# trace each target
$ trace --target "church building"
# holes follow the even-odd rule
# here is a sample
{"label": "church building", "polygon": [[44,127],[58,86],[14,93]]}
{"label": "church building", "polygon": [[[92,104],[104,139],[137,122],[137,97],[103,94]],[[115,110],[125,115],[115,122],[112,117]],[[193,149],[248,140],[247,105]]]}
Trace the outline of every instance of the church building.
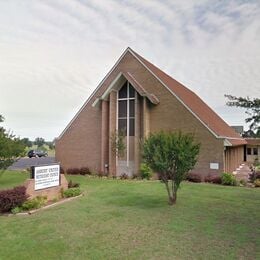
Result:
{"label": "church building", "polygon": [[[131,48],[127,48],[112,68],[58,138],[56,142],[56,158],[64,169],[86,167],[95,172],[106,172],[112,175],[119,176],[124,173],[129,175],[138,174],[142,160],[140,148],[141,140],[158,131],[181,131],[187,133],[193,133],[196,139],[201,145],[198,161],[193,172],[201,175],[202,179],[210,175],[218,175],[224,172],[233,172],[243,161],[245,140],[238,134],[225,122],[199,97],[192,91],[168,75],[144,58],[135,52]],[[122,156],[118,156],[114,148],[113,137],[117,133],[122,133],[125,145],[125,151]]]}

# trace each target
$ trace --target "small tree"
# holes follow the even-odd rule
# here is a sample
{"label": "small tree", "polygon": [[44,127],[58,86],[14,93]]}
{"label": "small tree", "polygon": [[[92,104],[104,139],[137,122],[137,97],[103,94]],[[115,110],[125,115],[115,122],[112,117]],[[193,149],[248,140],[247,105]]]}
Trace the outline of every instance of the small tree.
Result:
{"label": "small tree", "polygon": [[[18,138],[8,132],[2,127],[0,127],[0,177],[1,177],[3,173],[18,157],[23,155],[24,153],[25,148],[25,144]],[[0,114],[0,122],[4,122],[4,119]]]}
{"label": "small tree", "polygon": [[199,152],[200,145],[194,142],[194,137],[190,134],[176,133],[172,133],[158,132],[160,133],[151,134],[144,142],[143,149],[143,153],[144,161],[150,166],[153,171],[158,173],[161,180],[165,185],[168,195],[169,200],[169,204],[172,205],[176,203],[177,195],[177,191],[181,183],[185,178],[188,172],[195,166]]}
{"label": "small tree", "polygon": [[32,141],[29,140],[29,138],[24,138],[20,140],[26,145],[24,146],[31,147],[32,147]]}
{"label": "small tree", "polygon": [[53,150],[55,148],[54,141],[52,142],[47,142],[48,145],[50,150]]}
{"label": "small tree", "polygon": [[246,113],[248,116],[245,120],[246,123],[250,123],[250,130],[256,130],[256,133],[259,137],[260,135],[260,100],[259,98],[255,98],[251,99],[248,97],[247,98],[241,97],[237,97],[230,95],[225,95],[229,100],[226,104],[227,106],[234,107],[238,107],[246,109]]}
{"label": "small tree", "polygon": [[116,131],[112,133],[110,137],[110,141],[112,146],[112,151],[119,157],[123,157],[125,154],[126,145],[125,144],[125,135],[123,131]]}
{"label": "small tree", "polygon": [[43,146],[45,143],[45,142],[44,138],[38,137],[37,137],[34,142],[34,144],[38,146],[39,147]]}

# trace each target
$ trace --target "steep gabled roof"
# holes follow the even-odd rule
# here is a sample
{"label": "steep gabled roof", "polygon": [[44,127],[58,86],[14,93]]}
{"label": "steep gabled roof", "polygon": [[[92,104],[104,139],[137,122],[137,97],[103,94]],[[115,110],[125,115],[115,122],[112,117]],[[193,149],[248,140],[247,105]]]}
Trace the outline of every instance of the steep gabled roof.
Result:
{"label": "steep gabled roof", "polygon": [[154,65],[132,50],[131,51],[156,77],[174,93],[192,112],[219,138],[227,138],[230,143],[234,145],[246,144],[246,141],[237,133],[221,118],[200,98],[193,92],[177,81],[171,77]]}
{"label": "steep gabled roof", "polygon": [[[193,92],[148,61],[128,47],[120,57],[115,64],[104,78],[78,112],[69,123],[61,134],[58,139],[61,138],[66,131],[68,129],[84,108],[90,101],[94,97],[96,93],[111,74],[115,70],[119,63],[128,52],[130,53],[149,71],[186,107],[216,138],[222,138],[227,140],[228,145],[238,145],[247,144],[246,140],[242,138],[222,119],[203,101]],[[137,84],[141,91],[142,87],[131,74],[123,74],[130,81],[136,81],[132,84]],[[159,100],[151,93],[145,93],[149,98],[153,100],[152,104],[153,103],[159,103]]]}

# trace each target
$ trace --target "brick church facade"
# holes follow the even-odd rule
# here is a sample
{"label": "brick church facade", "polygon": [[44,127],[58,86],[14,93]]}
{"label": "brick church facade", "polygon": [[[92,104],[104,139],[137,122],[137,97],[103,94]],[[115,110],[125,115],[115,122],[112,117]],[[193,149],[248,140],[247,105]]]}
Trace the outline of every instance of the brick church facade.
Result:
{"label": "brick church facade", "polygon": [[[209,175],[218,175],[224,172],[233,172],[243,160],[244,145],[247,142],[228,125],[205,103],[193,92],[175,80],[128,47],[113,67],[59,137],[56,142],[56,158],[64,169],[87,166],[93,171],[97,172],[101,171],[118,176],[125,172],[129,175],[138,174],[141,161],[140,146],[140,141],[153,133],[160,131],[182,131],[188,133],[193,133],[201,145],[198,161],[193,172],[200,174],[202,179]],[[111,136],[118,131],[124,132],[126,148],[123,156],[118,157],[114,151]]]}

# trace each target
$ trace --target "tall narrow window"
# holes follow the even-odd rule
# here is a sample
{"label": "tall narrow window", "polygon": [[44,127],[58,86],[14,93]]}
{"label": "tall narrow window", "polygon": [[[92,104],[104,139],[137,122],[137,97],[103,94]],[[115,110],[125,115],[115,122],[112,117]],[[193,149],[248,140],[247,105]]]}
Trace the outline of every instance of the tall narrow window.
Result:
{"label": "tall narrow window", "polygon": [[128,82],[126,82],[119,91],[118,94],[118,130],[124,132],[127,137],[127,135],[131,136],[134,136],[135,126],[135,97],[135,91],[131,84]]}
{"label": "tall narrow window", "polygon": [[127,150],[126,148],[127,156],[127,163],[128,165],[129,157],[129,137],[131,137],[135,135],[135,100],[136,92],[132,85],[127,81],[121,88],[118,92],[118,131],[119,131],[125,134],[126,138]]}

